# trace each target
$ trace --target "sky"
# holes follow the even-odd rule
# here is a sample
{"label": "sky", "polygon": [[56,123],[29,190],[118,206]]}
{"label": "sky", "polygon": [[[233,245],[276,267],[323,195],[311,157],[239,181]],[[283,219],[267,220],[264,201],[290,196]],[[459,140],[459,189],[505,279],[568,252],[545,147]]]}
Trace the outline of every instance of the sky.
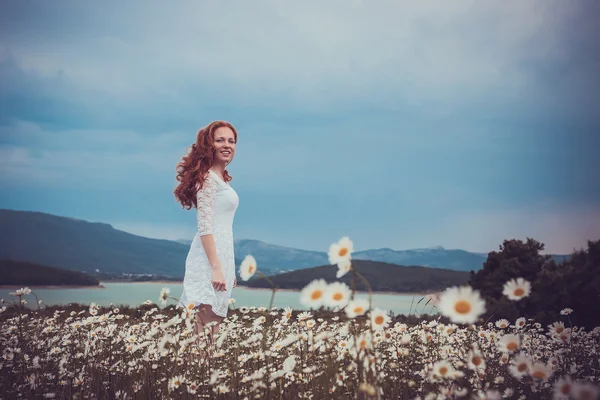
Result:
{"label": "sky", "polygon": [[350,236],[357,250],[387,247],[398,250],[439,246],[479,252],[496,251],[505,239],[533,238],[545,244],[547,252],[568,253],[600,238],[600,73],[600,2],[551,0],[419,2],[409,1],[188,1],[108,1],[96,2],[31,0],[0,3],[0,208],[45,212],[113,225],[117,229],[148,237],[192,240],[196,230],[195,212],[182,209],[174,196],[176,165],[194,141],[198,130],[217,118],[231,122],[240,133],[235,158],[228,168],[240,200],[234,223],[234,237],[323,252],[342,236]]}

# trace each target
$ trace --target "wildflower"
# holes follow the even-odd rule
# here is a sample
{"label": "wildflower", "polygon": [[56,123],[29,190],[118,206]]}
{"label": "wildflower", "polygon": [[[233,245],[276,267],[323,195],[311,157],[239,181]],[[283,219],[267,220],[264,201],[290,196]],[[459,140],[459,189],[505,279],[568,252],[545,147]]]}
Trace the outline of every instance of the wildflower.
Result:
{"label": "wildflower", "polygon": [[512,365],[508,367],[510,372],[515,378],[519,379],[529,372],[531,365],[531,358],[525,354],[521,353],[521,354],[515,356]]}
{"label": "wildflower", "polygon": [[371,326],[376,330],[380,330],[383,329],[387,326],[391,319],[384,310],[377,308],[369,312],[371,322]]}
{"label": "wildflower", "polygon": [[519,278],[511,280],[505,283],[502,293],[511,300],[518,301],[525,297],[529,295],[531,290],[531,286],[530,282],[519,277]]}
{"label": "wildflower", "polygon": [[329,260],[330,264],[335,264],[347,262],[349,260],[351,260],[351,255],[354,250],[353,247],[353,242],[346,236],[344,236],[336,243],[331,244],[329,248],[328,255]]}
{"label": "wildflower", "polygon": [[521,317],[517,319],[515,323],[515,327],[519,329],[524,327],[526,324],[526,319],[523,317]]}
{"label": "wildflower", "polygon": [[502,352],[514,352],[520,348],[520,339],[518,335],[508,334],[503,336],[499,339],[497,343],[498,349]]}
{"label": "wildflower", "polygon": [[565,376],[560,378],[553,384],[553,396],[555,400],[564,400],[569,399],[573,389],[573,382],[570,376]]}
{"label": "wildflower", "polygon": [[506,319],[501,319],[497,321],[496,320],[495,326],[501,329],[508,327],[509,323]]}
{"label": "wildflower", "polygon": [[337,263],[338,269],[336,273],[336,278],[340,278],[350,271],[352,265],[350,259],[344,259],[346,260],[342,260]]}
{"label": "wildflower", "polygon": [[586,382],[582,383],[578,382],[573,385],[572,398],[578,400],[593,400],[597,399],[600,392],[597,386]]}
{"label": "wildflower", "polygon": [[168,387],[169,392],[175,389],[178,389],[184,382],[185,384],[185,380],[183,376],[178,375],[176,376],[175,376],[169,380]]}
{"label": "wildflower", "polygon": [[159,296],[159,300],[163,306],[167,304],[167,300],[169,296],[170,292],[170,289],[168,288],[162,288]]}
{"label": "wildflower", "polygon": [[311,282],[301,291],[300,297],[300,302],[304,305],[313,308],[319,308],[323,304],[325,291],[327,290],[328,285],[324,279],[316,279]]}
{"label": "wildflower", "polygon": [[562,310],[561,310],[560,314],[563,315],[569,315],[574,311],[570,308],[566,308]]}
{"label": "wildflower", "polygon": [[333,282],[327,286],[323,294],[324,298],[323,302],[326,306],[333,307],[337,307],[341,308],[345,307],[348,303],[351,292],[350,288],[344,283],[340,282]]}
{"label": "wildflower", "polygon": [[244,259],[240,265],[240,278],[245,281],[247,281],[256,273],[257,269],[257,264],[255,258],[251,255],[247,255]]}
{"label": "wildflower", "polygon": [[486,365],[485,361],[480,352],[476,350],[470,350],[468,354],[468,368],[474,370],[480,369],[484,370]]}
{"label": "wildflower", "polygon": [[485,303],[481,298],[478,291],[474,290],[469,286],[451,287],[445,290],[440,296],[440,303],[439,308],[441,313],[455,323],[474,323],[480,315],[485,312]]}
{"label": "wildflower", "polygon": [[539,362],[535,362],[530,366],[529,370],[529,374],[534,380],[538,380],[547,381],[551,376],[553,372],[545,363]]}
{"label": "wildflower", "polygon": [[345,309],[346,314],[348,318],[355,318],[356,316],[363,315],[367,310],[369,305],[368,300],[364,299],[360,299],[356,298],[356,299],[350,301]]}

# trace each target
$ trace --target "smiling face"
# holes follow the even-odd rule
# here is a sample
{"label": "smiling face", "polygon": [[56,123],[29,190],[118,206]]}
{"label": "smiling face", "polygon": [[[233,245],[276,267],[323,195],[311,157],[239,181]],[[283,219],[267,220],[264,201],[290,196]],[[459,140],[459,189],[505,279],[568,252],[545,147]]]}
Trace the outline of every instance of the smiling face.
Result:
{"label": "smiling face", "polygon": [[235,152],[236,141],[234,133],[229,127],[223,126],[215,130],[214,136],[215,158],[215,162],[221,163],[225,165],[229,163],[233,159]]}

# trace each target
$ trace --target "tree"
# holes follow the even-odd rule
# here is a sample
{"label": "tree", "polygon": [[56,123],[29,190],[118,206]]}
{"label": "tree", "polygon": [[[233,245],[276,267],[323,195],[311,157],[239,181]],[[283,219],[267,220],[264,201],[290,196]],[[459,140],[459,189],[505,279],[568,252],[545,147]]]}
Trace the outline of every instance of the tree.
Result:
{"label": "tree", "polygon": [[[497,252],[490,252],[482,269],[476,273],[471,272],[469,284],[475,289],[479,290],[486,303],[486,313],[483,317],[496,319],[505,318],[513,321],[519,317],[533,318],[538,322],[546,325],[560,319],[560,309],[571,308],[576,311],[570,317],[573,324],[590,329],[600,324],[600,313],[595,311],[600,299],[600,240],[593,242],[588,240],[588,249],[576,251],[569,258],[558,264],[548,255],[539,254],[544,248],[543,244],[531,238],[523,242],[519,240],[505,240]],[[506,282],[521,277],[531,283],[531,295],[518,301],[512,301],[502,294],[503,287]]]}

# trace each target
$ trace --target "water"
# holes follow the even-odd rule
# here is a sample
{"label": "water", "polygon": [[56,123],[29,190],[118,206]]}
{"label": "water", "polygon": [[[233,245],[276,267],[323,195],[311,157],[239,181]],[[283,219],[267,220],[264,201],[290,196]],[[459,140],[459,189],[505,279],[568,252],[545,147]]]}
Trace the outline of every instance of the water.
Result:
{"label": "water", "polygon": [[[159,295],[162,288],[169,288],[171,296],[177,298],[182,294],[182,283],[133,283],[129,282],[113,283],[102,282],[103,288],[82,288],[32,289],[40,300],[47,305],[65,305],[71,303],[89,304],[93,302],[97,304],[107,306],[112,304],[119,306],[126,305],[136,307],[147,300],[160,305]],[[373,294],[372,301],[373,307],[378,307],[396,314],[408,314],[413,301],[412,314],[417,313],[431,313],[431,304],[424,309],[426,300],[421,301],[417,308],[417,302],[424,296],[420,294],[411,295],[397,294]],[[233,289],[232,297],[236,300],[235,304],[237,308],[244,306],[268,307],[271,297],[271,290],[250,289],[241,286]],[[300,295],[299,291],[276,291],[273,306],[280,308],[290,307],[300,310],[308,308],[299,302]],[[16,300],[15,296],[8,294],[16,290],[0,288],[0,298],[8,302]],[[24,297],[29,306],[35,307],[35,298],[33,294]],[[357,293],[354,297],[368,299],[368,293]],[[175,300],[169,299],[168,304],[176,304]]]}

